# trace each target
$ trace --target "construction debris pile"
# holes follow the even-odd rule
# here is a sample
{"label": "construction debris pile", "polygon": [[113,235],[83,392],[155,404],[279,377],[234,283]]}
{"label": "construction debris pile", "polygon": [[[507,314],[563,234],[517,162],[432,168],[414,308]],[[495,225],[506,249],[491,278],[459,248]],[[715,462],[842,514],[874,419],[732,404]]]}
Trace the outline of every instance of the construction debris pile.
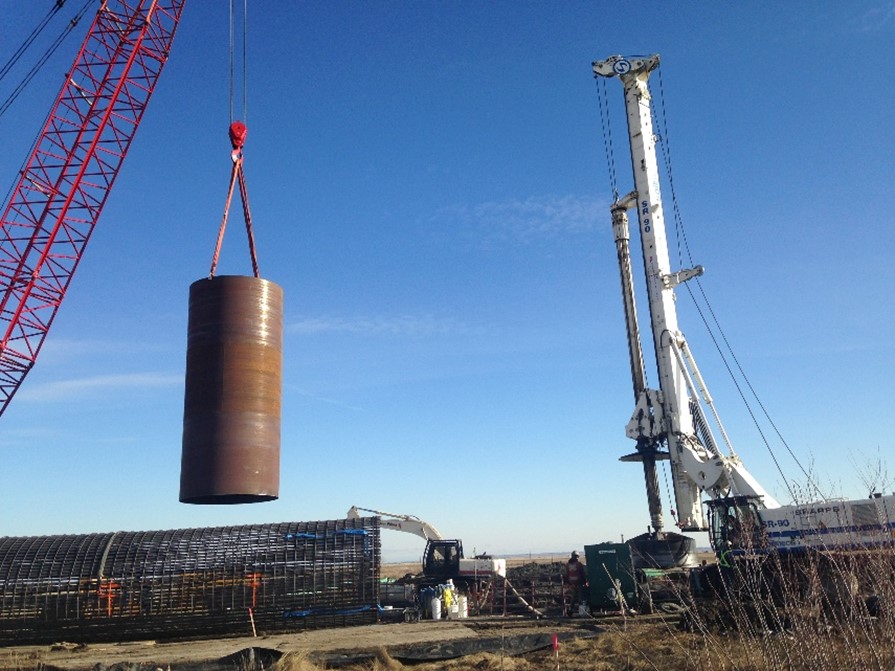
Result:
{"label": "construction debris pile", "polygon": [[269,632],[376,623],[380,566],[380,534],[378,518],[351,519],[144,532],[119,532],[99,534],[0,538],[0,644],[49,643],[60,640],[78,642],[213,635],[250,635],[256,630]]}

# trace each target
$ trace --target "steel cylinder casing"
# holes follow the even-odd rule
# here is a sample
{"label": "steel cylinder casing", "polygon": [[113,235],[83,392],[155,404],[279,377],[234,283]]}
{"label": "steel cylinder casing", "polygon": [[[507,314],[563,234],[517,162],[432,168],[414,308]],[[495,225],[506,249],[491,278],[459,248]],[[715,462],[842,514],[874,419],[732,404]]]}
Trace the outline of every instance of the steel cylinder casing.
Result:
{"label": "steel cylinder casing", "polygon": [[221,276],[195,281],[190,288],[180,495],[180,502],[199,504],[229,504],[260,502],[278,499],[282,373],[283,289],[270,281],[248,276]]}

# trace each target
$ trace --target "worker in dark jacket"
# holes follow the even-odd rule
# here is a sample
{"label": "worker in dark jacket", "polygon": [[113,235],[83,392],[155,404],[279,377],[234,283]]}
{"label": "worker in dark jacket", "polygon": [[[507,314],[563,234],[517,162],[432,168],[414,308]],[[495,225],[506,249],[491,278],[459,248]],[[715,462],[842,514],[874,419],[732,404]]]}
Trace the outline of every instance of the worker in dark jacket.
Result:
{"label": "worker in dark jacket", "polygon": [[569,598],[569,607],[567,613],[570,617],[576,612],[579,603],[586,598],[587,578],[586,566],[579,561],[579,554],[574,550],[566,564],[564,572],[564,580],[568,588]]}

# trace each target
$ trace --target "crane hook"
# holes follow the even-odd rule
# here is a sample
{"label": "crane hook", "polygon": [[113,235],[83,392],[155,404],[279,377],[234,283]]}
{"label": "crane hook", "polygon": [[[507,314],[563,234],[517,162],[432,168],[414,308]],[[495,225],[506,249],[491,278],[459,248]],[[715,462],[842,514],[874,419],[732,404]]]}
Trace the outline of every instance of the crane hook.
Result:
{"label": "crane hook", "polygon": [[242,122],[237,120],[232,123],[229,128],[229,136],[233,150],[241,150],[245,142],[247,134],[247,126]]}
{"label": "crane hook", "polygon": [[230,124],[228,133],[232,148],[231,156],[233,163],[227,196],[210,269],[209,278],[213,278],[217,267],[231,203],[235,187],[238,185],[243,207],[243,212],[247,234],[250,258],[254,276],[260,277],[257,260],[252,222],[244,171],[242,150],[247,134],[247,127],[242,121],[235,121]]}

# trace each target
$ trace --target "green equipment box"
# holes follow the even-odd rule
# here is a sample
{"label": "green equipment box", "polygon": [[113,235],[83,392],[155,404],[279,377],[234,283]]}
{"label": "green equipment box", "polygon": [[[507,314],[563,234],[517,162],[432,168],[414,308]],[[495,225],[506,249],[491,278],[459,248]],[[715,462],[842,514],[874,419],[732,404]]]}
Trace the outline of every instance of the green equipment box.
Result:
{"label": "green equipment box", "polygon": [[602,544],[584,546],[589,587],[589,603],[592,610],[619,610],[624,607],[631,608],[636,607],[638,592],[630,547],[623,543],[600,543]]}

